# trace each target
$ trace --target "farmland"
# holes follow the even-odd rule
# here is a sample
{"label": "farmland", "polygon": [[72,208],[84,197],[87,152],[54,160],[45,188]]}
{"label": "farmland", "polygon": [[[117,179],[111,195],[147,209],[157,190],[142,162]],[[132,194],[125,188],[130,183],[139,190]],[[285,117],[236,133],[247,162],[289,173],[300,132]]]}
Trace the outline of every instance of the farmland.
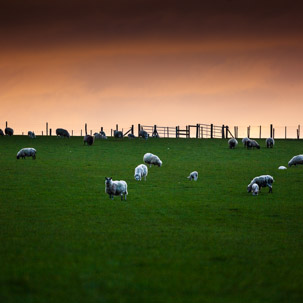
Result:
{"label": "farmland", "polygon": [[[303,140],[277,140],[274,149],[265,149],[265,140],[260,140],[261,150],[245,150],[241,144],[234,150],[228,149],[227,140],[200,139],[99,140],[92,146],[84,146],[80,137],[65,139],[53,137],[39,137],[33,140],[25,136],[0,137],[0,258],[1,262],[0,279],[0,302],[212,302],[303,302],[303,167],[293,167],[284,171],[276,169],[281,165],[286,166],[291,157],[303,152]],[[150,167],[146,181],[136,182],[133,177],[135,167],[142,162],[143,154],[149,151],[159,156],[163,162],[163,167]],[[128,184],[128,195],[126,203],[116,196],[112,202],[104,191],[104,177],[111,177],[115,180],[125,180]],[[252,178],[264,174],[271,174],[275,179],[272,195],[264,187],[258,197],[248,194],[245,189]],[[37,159],[16,160],[16,154],[21,148],[29,146],[37,149]],[[185,178],[193,170],[200,172],[198,182],[189,181]]]}

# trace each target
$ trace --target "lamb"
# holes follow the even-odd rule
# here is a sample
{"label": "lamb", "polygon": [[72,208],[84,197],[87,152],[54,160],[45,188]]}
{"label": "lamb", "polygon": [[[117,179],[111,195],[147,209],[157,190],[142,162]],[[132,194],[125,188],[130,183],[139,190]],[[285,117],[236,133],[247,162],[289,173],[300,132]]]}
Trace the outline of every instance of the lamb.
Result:
{"label": "lamb", "polygon": [[246,137],[242,139],[242,144],[243,142],[244,147],[247,147],[247,143],[250,139],[247,137]]}
{"label": "lamb", "polygon": [[118,181],[113,181],[111,177],[109,178],[105,177],[105,193],[109,194],[110,199],[114,200],[114,196],[121,196],[121,201],[123,200],[123,196],[124,196],[124,200],[126,200],[126,196],[128,195],[127,187],[127,183],[126,182],[122,180]]}
{"label": "lamb", "polygon": [[0,136],[4,136],[4,133],[2,129],[0,129]]}
{"label": "lamb", "polygon": [[131,139],[137,138],[134,136],[136,135],[131,134],[128,134],[128,138]]}
{"label": "lamb", "polygon": [[139,135],[139,137],[141,137],[147,140],[149,138],[149,134],[145,131],[144,130],[140,130]]}
{"label": "lamb", "polygon": [[5,134],[9,136],[12,136],[14,132],[15,131],[11,128],[7,127],[5,129]]}
{"label": "lamb", "polygon": [[267,148],[273,148],[273,147],[275,143],[274,139],[272,138],[267,138],[266,140],[266,144]]}
{"label": "lamb", "polygon": [[257,183],[254,183],[252,186],[252,195],[258,195],[259,191],[259,187]]}
{"label": "lamb", "polygon": [[295,156],[288,162],[288,166],[291,167],[293,165],[295,166],[299,164],[303,164],[303,154]]}
{"label": "lamb", "polygon": [[151,168],[151,165],[158,165],[156,166],[160,167],[162,166],[162,162],[158,156],[154,155],[151,153],[146,153],[143,158],[143,160],[145,163],[150,165]]}
{"label": "lamb", "polygon": [[260,149],[260,145],[254,140],[249,139],[246,144],[247,144],[246,147],[247,145],[247,149],[254,148]]}
{"label": "lamb", "polygon": [[20,159],[20,157],[23,159],[25,159],[25,157],[32,157],[32,159],[36,159],[36,150],[33,148],[24,148],[20,150],[17,154],[17,159]]}
{"label": "lamb", "polygon": [[30,138],[35,139],[36,137],[35,133],[30,131],[28,131],[28,135]]}
{"label": "lamb", "polygon": [[252,191],[252,187],[254,183],[258,184],[258,185],[260,189],[260,192],[262,187],[269,187],[269,193],[272,193],[272,184],[274,181],[273,177],[269,175],[260,175],[262,176],[255,177],[250,183],[247,187],[247,191],[250,192]]}
{"label": "lamb", "polygon": [[148,169],[146,165],[142,164],[138,165],[135,169],[135,171],[134,176],[135,180],[139,181],[140,179],[140,182],[143,176],[146,182],[146,177],[148,173]]}
{"label": "lamb", "polygon": [[114,133],[114,137],[117,138],[123,138],[123,134],[122,131],[119,131],[115,130]]}
{"label": "lamb", "polygon": [[70,138],[70,135],[68,131],[64,129],[60,128],[59,128],[57,129],[56,130],[56,134],[57,136]]}
{"label": "lamb", "polygon": [[234,149],[238,144],[238,141],[234,138],[232,138],[228,140],[229,147],[230,149]]}
{"label": "lamb", "polygon": [[86,142],[87,145],[92,145],[94,142],[94,138],[96,137],[89,135],[85,135],[83,140],[84,146]]}
{"label": "lamb", "polygon": [[95,140],[96,139],[107,139],[107,136],[102,134],[101,132],[99,133],[94,133]]}
{"label": "lamb", "polygon": [[191,181],[192,180],[197,181],[198,177],[198,172],[196,171],[192,171],[194,172],[191,172],[189,176],[187,178]]}

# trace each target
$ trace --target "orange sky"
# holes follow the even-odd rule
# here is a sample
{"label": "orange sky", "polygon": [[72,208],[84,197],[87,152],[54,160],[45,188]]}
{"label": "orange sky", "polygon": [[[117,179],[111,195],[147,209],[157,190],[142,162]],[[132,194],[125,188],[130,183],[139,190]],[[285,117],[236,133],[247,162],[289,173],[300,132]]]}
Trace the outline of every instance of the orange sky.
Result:
{"label": "orange sky", "polygon": [[[286,1],[271,2],[276,6],[264,6],[261,1],[247,1],[252,5],[251,10],[239,7],[241,1],[214,1],[214,5],[204,6],[195,1],[189,1],[191,7],[170,7],[173,2],[168,1],[166,6],[157,1],[146,1],[150,6],[142,7],[139,1],[133,1],[133,9],[123,10],[127,2],[120,0],[120,10],[105,0],[101,8],[96,1],[89,1],[83,13],[81,8],[86,2],[74,1],[74,6],[54,1],[47,9],[36,1],[30,1],[29,16],[22,13],[25,8],[21,7],[14,20],[5,17],[0,23],[0,87],[0,128],[4,128],[5,120],[18,131],[37,130],[44,129],[46,120],[54,128],[81,129],[86,121],[91,129],[96,130],[101,126],[113,129],[116,123],[124,127],[139,123],[150,125],[156,124],[170,126],[203,123],[238,125],[267,125],[271,123],[278,125],[296,125],[302,123],[303,101],[303,49],[302,22],[299,17],[303,7],[295,2],[289,8]],[[7,5],[2,18],[15,8]]]}

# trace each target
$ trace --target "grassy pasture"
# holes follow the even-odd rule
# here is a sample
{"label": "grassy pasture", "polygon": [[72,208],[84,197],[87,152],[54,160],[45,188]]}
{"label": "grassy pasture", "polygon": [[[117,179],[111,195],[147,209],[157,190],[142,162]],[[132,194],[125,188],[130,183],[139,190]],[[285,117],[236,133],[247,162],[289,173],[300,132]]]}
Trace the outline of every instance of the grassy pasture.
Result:
{"label": "grassy pasture", "polygon": [[[245,150],[240,143],[236,150],[228,150],[227,140],[166,139],[134,140],[99,140],[92,146],[83,146],[82,138],[58,139],[54,137],[39,137],[34,141],[25,136],[0,137],[0,302],[7,302],[234,302],[303,302],[303,167],[293,167],[285,171],[278,171],[278,166],[285,165],[293,155],[301,154],[303,150],[303,141],[287,140],[276,140],[275,149],[265,149],[265,140],[258,140],[261,144],[261,150]],[[163,162],[163,167],[150,167],[147,181],[136,182],[133,177],[135,167],[142,162],[143,155],[148,151],[157,154]],[[104,191],[104,180],[105,176],[128,182],[128,201],[123,203],[117,196],[112,202]],[[262,174],[270,174],[274,177],[273,194],[268,194],[268,189],[263,189],[259,196],[255,197],[246,192],[246,187],[252,178]],[[31,146],[37,149],[37,159],[16,160],[16,153],[20,148]],[[190,182],[185,178],[193,170],[199,171],[199,180]]]}

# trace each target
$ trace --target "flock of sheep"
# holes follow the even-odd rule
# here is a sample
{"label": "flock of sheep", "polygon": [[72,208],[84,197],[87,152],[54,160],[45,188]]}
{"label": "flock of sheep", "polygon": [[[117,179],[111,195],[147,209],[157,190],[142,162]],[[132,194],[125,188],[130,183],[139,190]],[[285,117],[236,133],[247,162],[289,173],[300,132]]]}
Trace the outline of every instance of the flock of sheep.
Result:
{"label": "flock of sheep", "polygon": [[[127,184],[124,180],[114,181],[110,178],[105,177],[105,191],[112,200],[114,196],[121,196],[121,200],[126,200],[127,193]],[[134,177],[136,181],[141,181],[143,177],[146,181],[148,171],[146,164],[162,167],[162,162],[159,157],[150,153],[146,153],[143,158],[144,164],[141,164],[136,167]],[[269,193],[272,193],[272,185],[274,181],[273,177],[269,175],[261,175],[253,179],[247,187],[247,191],[252,193],[254,195],[258,195],[262,187],[269,187]],[[22,148],[17,154],[17,159],[29,157],[36,160],[36,150],[33,148]],[[95,139],[108,139],[102,130],[100,133],[95,133],[94,136],[88,135],[84,135],[84,144],[92,145]],[[242,141],[243,145],[248,149],[255,148],[260,149],[260,146],[257,141],[247,138],[243,138]],[[303,154],[293,157],[288,163],[289,167],[298,165],[299,164],[303,164]],[[71,134],[66,130],[59,127],[56,131],[56,136],[69,138]],[[238,141],[234,138],[231,138],[228,142],[229,148],[233,149],[238,145]],[[273,148],[275,142],[273,138],[267,138],[265,143],[267,148]],[[198,172],[193,170],[187,178],[191,180],[197,181],[198,177]],[[12,128],[7,127],[5,130],[5,135],[12,136],[14,132]],[[122,138],[124,134],[120,131],[114,131],[114,138]],[[146,131],[140,131],[139,136],[146,139],[149,137]],[[36,137],[34,132],[29,131],[28,136],[34,139]],[[4,132],[0,128],[0,136],[4,136]],[[278,169],[287,169],[282,166]],[[133,134],[128,138],[132,138]]]}

